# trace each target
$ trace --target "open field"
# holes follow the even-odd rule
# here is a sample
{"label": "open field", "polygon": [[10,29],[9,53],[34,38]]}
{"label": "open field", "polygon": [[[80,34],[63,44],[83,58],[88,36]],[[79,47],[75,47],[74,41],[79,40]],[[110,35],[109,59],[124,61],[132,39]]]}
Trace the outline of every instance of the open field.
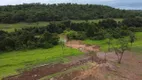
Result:
{"label": "open field", "polygon": [[[76,46],[81,44],[74,44],[76,45],[71,44],[69,47],[71,46],[72,48],[65,47],[64,55],[62,52],[62,47],[60,46],[59,45],[49,49],[36,49],[30,50],[16,51],[0,53],[0,79],[3,77],[20,73],[21,72],[24,70],[30,70],[34,67],[40,66],[46,64],[52,63],[67,62],[67,64],[69,60],[68,56],[75,56],[80,59],[77,55],[81,55],[83,53],[76,49],[82,49],[80,47],[80,46]],[[124,59],[125,61],[125,63],[127,63],[127,57],[128,55],[130,60],[132,58],[130,54],[128,53],[135,53],[131,55],[133,55],[138,56],[136,55],[142,53],[142,32],[136,32],[136,40],[131,48],[131,51],[129,52],[127,52],[127,54]],[[2,29],[1,25],[2,26],[10,26],[10,24],[0,24],[0,29],[5,30],[9,32],[13,31],[15,28],[18,29],[22,28],[26,26],[27,27],[36,26],[34,27],[45,26],[49,24],[48,22],[40,22],[38,23],[32,23],[30,24],[26,23],[22,23],[12,24],[10,28]],[[87,39],[89,40],[84,40],[81,46],[86,44],[91,44],[91,47],[93,44],[97,46],[97,45],[100,46],[102,52],[103,51],[107,51],[108,46],[107,43],[107,39],[103,40],[91,40]],[[138,58],[136,56],[136,58],[134,62],[135,68],[137,71],[137,66],[135,66],[139,63],[141,66],[141,60],[137,61]],[[62,72],[61,73],[59,72],[49,76],[47,75],[46,77],[50,78],[57,74],[61,74]],[[89,20],[89,22],[97,22],[100,20]],[[83,22],[83,20],[77,21],[73,20],[73,22],[78,22],[76,23]],[[61,39],[64,39],[65,36],[64,35],[60,35]],[[131,65],[131,62],[133,61],[129,61],[130,65],[126,67],[132,66]],[[91,50],[86,48],[90,47],[88,46],[84,49]],[[116,59],[115,55],[113,55],[113,58]],[[71,71],[71,74],[73,69],[72,68],[70,72],[69,70],[69,74]],[[118,19],[118,21],[121,21],[123,19]],[[110,59],[110,60],[112,55],[110,53]],[[134,68],[129,68],[131,69],[127,71],[129,71]],[[63,74],[66,74],[66,72],[64,73],[63,71]],[[124,64],[121,65],[123,67]],[[109,56],[109,54],[108,53],[108,58]],[[81,69],[80,66],[79,69]],[[93,69],[89,70],[92,71],[92,70]],[[53,69],[54,70],[56,67]],[[74,47],[75,49],[73,49]],[[120,70],[122,70],[121,68]],[[136,70],[135,72],[137,72]],[[75,76],[77,76],[76,74]],[[19,27],[20,26],[22,27]],[[69,43],[70,45],[70,42]],[[84,52],[85,54],[85,51]],[[125,64],[126,65],[128,64]],[[133,64],[132,65],[133,67]],[[141,67],[140,68],[141,70]],[[78,71],[78,68],[77,69]],[[31,72],[32,74],[32,71]]]}
{"label": "open field", "polygon": [[[134,35],[136,35],[136,41],[134,42],[132,48],[131,46],[131,50],[135,52],[142,53],[142,32],[138,32]],[[101,46],[101,50],[106,51],[108,49],[107,40],[108,39],[104,40],[88,40],[90,39],[84,41],[85,44],[93,44],[100,45]]]}
{"label": "open field", "polygon": [[81,52],[75,49],[67,48],[67,46],[64,50],[64,53],[66,54],[62,54],[62,50],[61,46],[55,46],[55,47],[48,49],[38,49],[32,50],[22,51],[18,51],[8,52],[0,54],[0,79],[5,76],[16,74],[23,69],[25,69],[33,67],[35,65],[46,64],[51,62],[64,61],[68,61],[67,58],[64,57],[70,56],[74,56],[82,54]]}
{"label": "open field", "polygon": [[[97,22],[104,20],[102,19],[97,19],[93,20],[88,20],[88,22],[92,22],[99,23]],[[86,20],[72,20],[72,22],[77,23],[86,22]],[[117,18],[118,19],[113,19],[118,22],[120,21],[120,22],[124,19],[119,18],[121,19]]]}
{"label": "open field", "polygon": [[[106,61],[102,61],[104,58],[105,53],[101,52],[97,53],[97,54],[96,58],[94,55],[94,60],[92,60],[92,57],[87,56],[87,54],[82,57],[79,56],[73,57],[72,58],[70,61],[70,62],[63,64],[61,63],[53,65],[47,65],[35,68],[31,70],[27,71],[24,72],[18,75],[5,78],[4,80],[26,80],[24,79],[31,80],[35,80],[39,79],[44,80],[95,80],[93,79],[100,80],[137,80],[141,80],[142,77],[141,76],[142,69],[141,68],[142,64],[141,59],[142,56],[140,55],[133,54],[133,52],[128,52],[130,51],[126,52],[125,53],[122,62],[122,64],[118,64],[117,61],[116,55],[112,52],[108,52],[107,55],[106,60],[107,58],[107,63]],[[76,43],[75,42],[74,44],[69,46],[76,49],[76,46],[72,46],[75,45],[76,45]],[[92,64],[88,64],[88,62],[90,63]],[[85,66],[83,65],[81,64],[85,64]],[[82,45],[80,44],[78,44],[78,45]],[[138,32],[137,35],[139,34]],[[86,47],[85,50],[87,47],[86,45]],[[89,48],[89,45],[88,46]],[[102,63],[99,63],[100,62]]]}
{"label": "open field", "polygon": [[[69,48],[67,48],[66,46],[64,54],[65,53],[67,54],[62,55],[62,50],[60,46],[56,46],[56,47],[49,49],[39,49],[27,51],[18,51],[10,52],[5,54],[1,54],[0,59],[2,63],[1,65],[0,63],[0,71],[1,77],[16,74],[18,73],[17,70],[27,68],[25,69],[29,69],[29,67],[33,68],[34,65],[40,65],[45,63],[56,62],[61,61],[68,62],[68,58],[63,58],[69,56],[73,56],[81,54],[82,53],[77,50]],[[107,80],[110,75],[111,75],[112,79],[110,80],[114,80],[115,76],[119,77],[117,78],[118,80],[122,78],[122,77],[118,75],[114,75],[117,74],[118,74],[119,70],[121,72],[127,76],[124,71],[124,68],[128,68],[128,66],[130,70],[125,70],[128,71],[132,70],[133,72],[130,73],[130,75],[137,75],[132,73],[134,72],[137,73],[137,69],[138,71],[136,64],[140,63],[139,64],[139,67],[141,70],[141,55],[138,57],[140,57],[140,58],[132,59],[132,57],[138,56],[137,54],[131,54],[134,52],[135,53],[141,53],[142,45],[141,39],[142,32],[137,32],[136,35],[137,40],[136,41],[133,45],[132,49],[131,50],[133,51],[132,53],[127,52],[124,56],[124,58],[122,62],[125,62],[120,65],[117,64],[112,66],[120,66],[119,67],[116,73],[114,74],[112,74],[111,71],[106,71],[109,72],[109,75],[104,74],[104,72],[96,72],[95,70],[89,69],[89,71],[95,71],[93,72],[89,72],[88,74],[88,70],[83,71],[83,73],[87,73],[87,75],[85,76],[89,77],[89,73],[93,73],[93,75],[97,73],[98,74],[100,74],[104,76],[104,78],[107,76]],[[107,43],[106,45],[107,40],[103,40],[97,41],[99,40],[94,41],[90,40],[85,40],[84,43],[89,44],[93,44],[101,46],[102,51],[107,49]],[[67,75],[68,74],[68,69],[66,68],[64,69],[67,69],[67,73],[66,75],[66,70],[65,72],[59,72],[49,75],[46,76],[41,79],[46,79],[54,77],[56,78],[57,73],[59,76],[60,74],[59,78],[63,78],[61,77],[64,76],[64,79],[62,80],[66,80],[66,76],[69,77],[71,77]],[[116,57],[115,54],[108,53],[107,55],[108,59],[113,60],[114,62],[116,61]],[[81,74],[82,70],[78,72],[80,73],[79,74],[75,74],[74,77],[81,76]],[[71,69],[71,73],[75,73],[73,72],[76,71],[76,68],[75,70]],[[129,80],[134,80],[137,78],[135,76],[134,79],[133,78]],[[77,59],[82,59],[80,58],[76,56]],[[105,80],[105,79],[99,79],[101,80]],[[95,69],[97,68],[94,65]],[[81,70],[79,69],[81,68],[77,69],[77,70]],[[72,47],[74,46],[72,45],[71,45]],[[98,77],[101,78],[101,76]],[[132,66],[133,66],[135,67],[131,67]],[[24,73],[23,76],[24,78]],[[141,78],[137,79],[138,80]],[[77,61],[76,59],[75,61]],[[110,64],[112,65],[112,63]],[[134,68],[134,70],[132,69]],[[140,70],[139,72],[141,72]],[[29,77],[31,77],[30,75]],[[69,80],[71,80],[70,78]],[[103,53],[102,54],[103,56]],[[129,59],[131,60],[128,60]],[[41,70],[42,72],[42,69]],[[32,71],[31,72],[32,74]],[[69,72],[70,74],[70,71]],[[58,80],[58,77],[57,78]]]}
{"label": "open field", "polygon": [[142,32],[138,32],[137,34],[136,32],[136,42],[133,44],[132,49],[133,52],[142,53]]}
{"label": "open field", "polygon": [[18,29],[30,27],[36,27],[45,26],[49,24],[49,22],[38,22],[32,23],[28,23],[20,22],[22,23],[9,24],[0,24],[0,30],[2,30],[10,32],[15,31],[13,30]]}
{"label": "open field", "polygon": [[[32,23],[28,23],[20,22],[22,23],[8,24],[0,24],[0,30],[2,30],[10,32],[15,31],[13,30],[18,29],[30,27],[38,27],[45,26],[49,24],[49,22],[38,22]],[[71,20],[72,22],[76,23],[87,22],[85,20]],[[100,21],[104,19],[97,19],[95,20],[88,20],[88,22],[94,22],[98,23]],[[122,19],[114,19],[118,22],[119,21],[122,21]]]}

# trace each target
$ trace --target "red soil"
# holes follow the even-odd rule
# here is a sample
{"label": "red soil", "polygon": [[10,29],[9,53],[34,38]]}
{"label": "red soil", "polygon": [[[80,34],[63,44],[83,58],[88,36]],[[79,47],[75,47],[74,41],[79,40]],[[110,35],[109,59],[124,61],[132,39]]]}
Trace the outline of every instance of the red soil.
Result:
{"label": "red soil", "polygon": [[[142,62],[142,56],[137,56],[129,52],[126,52],[124,55],[122,62],[122,64],[117,64],[117,59],[115,54],[113,53],[108,53],[107,56],[107,62],[105,63],[100,64],[96,65],[89,69],[82,71],[83,70],[78,71],[74,71],[70,73],[59,76],[61,77],[56,77],[52,79],[55,80],[142,80],[142,65],[141,60]],[[102,53],[97,54],[102,58],[102,57],[106,54]]]}
{"label": "red soil", "polygon": [[81,41],[77,40],[71,40],[73,41],[68,41],[66,44],[66,46],[70,47],[81,50],[83,52],[93,51],[96,52],[100,51],[100,46],[96,45],[91,45],[83,44]]}
{"label": "red soil", "polygon": [[[138,56],[132,53],[128,52],[125,53],[123,58],[122,60],[122,64],[117,64],[117,58],[115,54],[113,53],[107,53],[106,57],[107,61],[105,64],[104,61],[105,54],[100,52],[101,53],[97,53],[97,55],[93,57],[93,59],[87,55],[86,55],[82,57],[77,57],[77,59],[73,58],[74,60],[73,59],[70,63],[64,64],[47,65],[35,68],[29,71],[25,71],[22,73],[18,75],[11,76],[9,77],[3,78],[3,80],[37,80],[45,76],[46,76],[69,69],[74,66],[78,66],[82,64],[86,63],[89,61],[95,60],[94,61],[98,63],[97,64],[92,66],[92,67],[86,70],[79,70],[71,72],[67,74],[64,74],[60,76],[49,79],[50,80],[142,80],[142,56],[140,55],[138,55]],[[66,46],[78,49],[82,51],[83,52],[88,53],[88,51],[93,51],[98,52],[100,48],[99,46],[95,45],[85,45],[80,41],[70,41],[66,43]]]}

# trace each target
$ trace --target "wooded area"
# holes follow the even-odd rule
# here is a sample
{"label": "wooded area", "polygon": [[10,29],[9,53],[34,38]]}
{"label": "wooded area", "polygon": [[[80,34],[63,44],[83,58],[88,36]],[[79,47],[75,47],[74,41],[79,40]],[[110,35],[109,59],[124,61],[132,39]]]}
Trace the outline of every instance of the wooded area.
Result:
{"label": "wooded area", "polygon": [[129,18],[133,17],[142,16],[142,12],[141,11],[125,10],[116,9],[108,6],[99,5],[87,4],[73,4],[69,3],[65,4],[48,4],[32,3],[33,4],[28,4],[14,5],[0,6],[0,22],[3,23],[10,23],[25,22],[29,22],[46,21],[53,21],[70,20],[87,20],[92,19],[115,18]]}
{"label": "wooded area", "polygon": [[[59,40],[58,34],[64,33],[65,34],[66,34],[68,39],[85,40],[83,39],[101,40],[108,38],[107,35],[108,34],[109,34],[114,38],[118,39],[123,37],[128,36],[133,32],[142,31],[142,18],[127,18],[129,19],[125,19],[121,22],[116,22],[115,20],[111,19],[107,19],[100,21],[98,22],[100,23],[90,22],[74,23],[70,21],[55,22],[51,22],[49,25],[45,26],[37,27],[23,28],[19,30],[15,29],[15,31],[9,33],[1,30],[0,33],[0,51],[18,50],[23,49],[43,48],[49,48],[53,46],[58,44]],[[135,23],[136,22],[138,23]]]}

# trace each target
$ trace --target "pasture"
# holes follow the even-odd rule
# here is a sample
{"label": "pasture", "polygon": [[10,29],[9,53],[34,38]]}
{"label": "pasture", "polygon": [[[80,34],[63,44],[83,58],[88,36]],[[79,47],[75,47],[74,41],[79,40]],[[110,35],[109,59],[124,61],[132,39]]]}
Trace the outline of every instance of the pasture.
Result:
{"label": "pasture", "polygon": [[[12,32],[16,29],[26,28],[29,27],[39,27],[46,26],[50,23],[48,22],[35,22],[31,23],[19,22],[21,23],[7,24],[2,24],[1,22],[0,26],[0,30],[9,31],[7,32]],[[70,20],[74,23],[76,23],[87,22],[85,20]],[[102,20],[104,19],[96,19],[94,20],[88,20],[88,22],[93,22],[97,23]],[[118,23],[118,21],[122,21],[124,19],[113,19],[116,20]],[[55,21],[58,22],[60,21]]]}
{"label": "pasture", "polygon": [[21,22],[21,23],[7,24],[0,24],[0,30],[2,30],[10,32],[15,31],[13,30],[18,29],[30,27],[38,27],[45,26],[49,24],[49,22],[39,22],[29,23]]}
{"label": "pasture", "polygon": [[78,50],[66,47],[64,49],[64,54],[62,53],[62,49],[60,45],[57,46],[53,47],[54,48],[46,49],[35,49],[31,50],[17,51],[9,52],[1,53],[0,56],[0,79],[5,76],[16,74],[17,74],[25,69],[29,69],[34,67],[32,66],[44,65],[42,64],[47,64],[55,62],[59,62],[60,61],[64,62],[68,61],[67,57],[70,56],[76,56],[81,54],[83,53]]}

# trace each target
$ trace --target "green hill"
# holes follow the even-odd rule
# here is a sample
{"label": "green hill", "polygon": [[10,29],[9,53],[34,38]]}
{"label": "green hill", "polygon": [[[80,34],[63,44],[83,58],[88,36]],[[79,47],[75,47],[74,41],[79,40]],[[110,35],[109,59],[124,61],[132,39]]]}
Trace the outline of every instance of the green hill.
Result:
{"label": "green hill", "polygon": [[34,3],[30,4],[14,5],[0,6],[0,22],[3,23],[8,23],[25,22],[29,22],[46,21],[52,21],[69,20],[86,20],[95,19],[112,18],[125,18],[129,17],[142,16],[140,11],[123,10],[117,9],[107,6],[91,4],[73,4],[69,3],[65,4],[47,4]]}

